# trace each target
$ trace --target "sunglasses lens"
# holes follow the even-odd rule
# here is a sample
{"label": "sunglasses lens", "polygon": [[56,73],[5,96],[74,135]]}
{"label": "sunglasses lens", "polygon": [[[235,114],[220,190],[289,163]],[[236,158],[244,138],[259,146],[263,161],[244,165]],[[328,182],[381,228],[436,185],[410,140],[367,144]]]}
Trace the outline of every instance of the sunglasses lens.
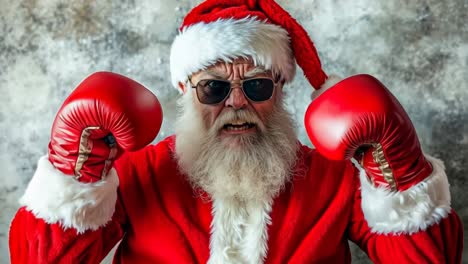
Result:
{"label": "sunglasses lens", "polygon": [[271,79],[263,78],[256,78],[258,79],[253,79],[244,81],[243,84],[243,88],[246,95],[250,100],[258,102],[261,101],[265,101],[271,98],[273,93],[274,88],[274,84],[272,80]]}
{"label": "sunglasses lens", "polygon": [[230,90],[230,82],[218,80],[203,80],[198,83],[197,88],[197,95],[201,103],[206,104],[215,104],[219,103],[225,99]]}

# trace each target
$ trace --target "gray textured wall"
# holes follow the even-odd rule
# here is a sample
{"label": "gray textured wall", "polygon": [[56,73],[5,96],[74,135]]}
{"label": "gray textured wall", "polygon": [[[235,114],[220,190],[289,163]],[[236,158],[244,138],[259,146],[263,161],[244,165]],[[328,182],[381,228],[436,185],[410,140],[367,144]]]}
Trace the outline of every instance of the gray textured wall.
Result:
{"label": "gray textured wall", "polygon": [[[127,1],[90,1],[25,0],[17,1],[0,0],[0,244],[0,263],[8,263],[7,239],[9,223],[18,206],[16,201],[23,192],[35,168],[37,159],[45,153],[53,118],[61,102],[80,81],[94,71],[107,70],[124,74],[142,83],[154,91],[161,100],[165,113],[163,127],[158,139],[172,133],[177,92],[170,87],[168,60],[170,45],[183,16],[197,1],[184,0],[172,1],[139,0]],[[301,22],[315,41],[326,71],[346,76],[358,73],[368,73],[374,75],[390,88],[407,110],[415,125],[425,151],[445,160],[452,191],[452,204],[461,216],[466,227],[468,223],[467,190],[468,168],[468,72],[468,0],[441,1],[437,0],[376,1],[372,0],[327,0],[303,1],[283,0],[279,3]],[[301,125],[311,89],[299,72],[295,82],[287,89],[290,109]],[[354,263],[367,263],[366,256],[353,249]],[[308,141],[301,126],[299,136],[304,143]]]}

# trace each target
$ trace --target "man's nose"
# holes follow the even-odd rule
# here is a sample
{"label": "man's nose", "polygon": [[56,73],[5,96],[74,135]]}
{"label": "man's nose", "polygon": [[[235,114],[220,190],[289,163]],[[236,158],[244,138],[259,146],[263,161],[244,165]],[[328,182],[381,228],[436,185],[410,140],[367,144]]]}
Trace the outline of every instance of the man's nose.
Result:
{"label": "man's nose", "polygon": [[225,102],[225,106],[229,107],[233,107],[235,109],[240,109],[245,108],[248,104],[248,100],[245,96],[240,85],[236,84],[232,84],[232,89],[229,96]]}

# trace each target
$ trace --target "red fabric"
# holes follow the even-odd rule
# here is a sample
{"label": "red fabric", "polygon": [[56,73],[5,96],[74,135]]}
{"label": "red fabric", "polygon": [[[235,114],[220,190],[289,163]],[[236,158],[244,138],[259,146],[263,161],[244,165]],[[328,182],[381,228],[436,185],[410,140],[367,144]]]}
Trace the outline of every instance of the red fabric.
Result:
{"label": "red fabric", "polygon": [[200,22],[209,23],[213,22],[219,19],[240,19],[248,17],[256,17],[260,20],[264,20],[284,28],[288,33],[291,39],[291,45],[296,62],[302,69],[307,79],[315,89],[319,89],[328,77],[322,69],[320,60],[314,45],[304,28],[284,9],[272,0],[207,0],[190,11],[185,18],[180,28],[181,31],[186,27]]}
{"label": "red fabric", "polygon": [[[148,144],[156,137],[162,122],[162,109],[156,97],[150,91],[140,84],[121,75],[109,72],[97,72],[86,78],[67,98],[58,112],[52,127],[51,140],[49,144],[49,159],[53,165],[67,175],[74,175],[79,152],[86,152],[80,149],[80,141],[83,140],[82,133],[85,128],[96,127],[100,129],[92,129],[89,136],[87,145],[90,149],[83,166],[80,170],[80,182],[95,182],[101,180],[102,171],[108,171],[112,165],[113,157],[109,158],[110,147],[102,140],[107,134],[112,134],[117,142],[117,149],[132,150],[140,149]],[[147,122],[149,118],[153,122]],[[103,162],[107,160],[111,162]]]}
{"label": "red fabric", "polygon": [[60,224],[47,224],[42,219],[38,219],[29,211],[24,208],[20,208],[15,216],[10,227],[9,239],[11,264],[20,264],[81,263],[99,263],[123,236],[122,221],[123,212],[117,204],[117,209],[112,221],[108,223],[105,227],[94,231],[88,231],[82,234],[77,234],[76,229],[70,229],[64,230]]}
{"label": "red fabric", "polygon": [[[58,225],[47,225],[21,208],[11,226],[10,241],[12,263],[97,263],[123,234],[123,239],[115,255],[114,263],[204,263],[208,260],[212,205],[195,194],[183,175],[179,173],[174,157],[174,137],[170,137],[156,145],[147,147],[143,150],[125,155],[115,163],[120,179],[119,200],[113,221],[97,231],[78,235],[72,230],[62,230]],[[377,263],[443,263],[457,263],[461,261],[462,239],[462,226],[456,214],[452,213],[438,225],[434,225],[425,232],[420,232],[413,235],[388,236],[371,233],[364,219],[360,206],[359,182],[355,168],[348,162],[332,161],[325,159],[314,150],[302,145],[300,152],[300,159],[295,171],[294,181],[274,200],[271,216],[272,223],[268,230],[268,251],[265,263],[350,263],[351,259],[347,239],[353,239]]]}
{"label": "red fabric", "polygon": [[412,123],[406,112],[398,101],[384,85],[370,75],[356,75],[341,81],[314,100],[308,107],[305,117],[306,130],[315,147],[324,155],[331,159],[350,159],[361,146],[367,148],[363,156],[357,159],[362,161],[362,166],[375,184],[379,186],[389,187],[390,183],[385,179],[381,169],[381,164],[377,163],[373,154],[374,149],[371,144],[379,143],[383,150],[384,158],[387,162],[392,173],[396,190],[403,191],[417,184],[431,174],[432,168],[429,162],[424,158],[419,141]]}
{"label": "red fabric", "polygon": [[463,228],[461,220],[453,210],[450,214],[439,223],[430,227],[424,232],[419,232],[410,236],[404,235],[393,235],[389,236],[377,235],[371,233],[360,208],[361,195],[356,191],[353,214],[349,226],[349,238],[361,248],[366,251],[371,260],[376,263],[461,263],[462,258],[463,240]]}

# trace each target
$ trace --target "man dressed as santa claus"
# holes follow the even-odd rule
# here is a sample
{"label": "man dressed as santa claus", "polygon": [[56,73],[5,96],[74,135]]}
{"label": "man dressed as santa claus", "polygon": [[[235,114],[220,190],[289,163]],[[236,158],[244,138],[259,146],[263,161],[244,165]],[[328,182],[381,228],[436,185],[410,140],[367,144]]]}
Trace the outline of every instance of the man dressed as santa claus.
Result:
{"label": "man dressed as santa claus", "polygon": [[[40,158],[36,172],[20,201],[22,205],[12,223],[10,233],[11,263],[99,263],[120,240],[113,263],[349,263],[351,259],[348,240],[355,241],[375,263],[460,263],[463,237],[461,222],[450,206],[449,186],[442,162],[423,153],[413,126],[405,111],[395,98],[379,81],[368,75],[357,75],[340,81],[329,77],[323,71],[316,51],[305,30],[284,10],[272,0],[239,0],[229,1],[207,0],[188,13],[172,46],[170,60],[172,83],[182,94],[175,134],[154,145],[148,145],[158,133],[162,119],[161,108],[155,96],[141,85],[121,75],[105,72],[95,73],[83,81],[64,102],[53,125],[48,155]],[[298,63],[311,86],[320,91],[307,110],[304,125],[316,149],[311,149],[297,141],[294,122],[284,106],[284,85],[292,81]]]}

